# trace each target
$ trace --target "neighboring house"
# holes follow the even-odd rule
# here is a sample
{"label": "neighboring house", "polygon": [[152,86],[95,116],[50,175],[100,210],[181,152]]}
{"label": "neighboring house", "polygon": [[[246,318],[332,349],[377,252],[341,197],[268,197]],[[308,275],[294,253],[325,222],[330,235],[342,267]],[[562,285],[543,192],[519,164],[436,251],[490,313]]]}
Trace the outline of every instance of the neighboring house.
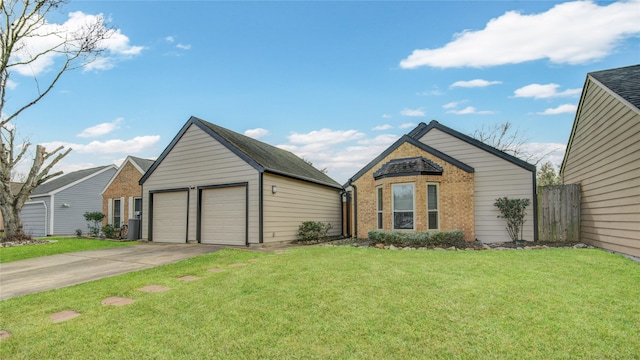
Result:
{"label": "neighboring house", "polygon": [[87,232],[87,223],[84,217],[84,213],[102,211],[102,197],[100,193],[118,169],[115,165],[109,165],[72,172],[55,178],[37,187],[32,193],[22,209],[21,218],[25,234],[33,236],[64,235],[74,234],[77,229]]}
{"label": "neighboring house", "polygon": [[[17,194],[20,190],[22,187],[23,183],[15,182],[11,182],[10,184],[12,193],[15,194]],[[0,213],[0,231],[4,231],[4,222],[3,217],[1,211]]]}
{"label": "neighboring house", "polygon": [[254,245],[297,240],[297,229],[303,221],[320,221],[333,224],[331,235],[339,235],[341,231],[341,199],[342,187],[328,176],[292,153],[194,117],[191,117],[140,181],[143,191],[142,238],[156,242],[191,242],[238,245]]}
{"label": "neighboring house", "polygon": [[369,230],[430,231],[462,230],[466,241],[480,240],[486,243],[511,241],[506,229],[506,221],[498,217],[499,211],[493,204],[499,197],[526,198],[531,201],[524,228],[523,239],[531,241],[537,239],[535,182],[536,176],[535,166],[434,121],[428,124],[422,123],[402,137],[352,177],[345,186],[350,190],[350,212],[353,226],[349,226],[358,238],[367,238]]}
{"label": "neighboring house", "polygon": [[144,159],[132,156],[128,156],[108,183],[102,192],[102,212],[106,215],[102,225],[110,224],[119,229],[121,225],[128,224],[128,219],[136,219],[141,215],[142,209],[142,188],[139,183],[140,179],[149,168],[153,165],[154,160]]}
{"label": "neighboring house", "polygon": [[586,79],[562,165],[560,173],[565,184],[577,183],[581,185],[581,214],[580,239],[586,243],[611,250],[635,256],[640,256],[640,65],[625,67],[588,73]]}

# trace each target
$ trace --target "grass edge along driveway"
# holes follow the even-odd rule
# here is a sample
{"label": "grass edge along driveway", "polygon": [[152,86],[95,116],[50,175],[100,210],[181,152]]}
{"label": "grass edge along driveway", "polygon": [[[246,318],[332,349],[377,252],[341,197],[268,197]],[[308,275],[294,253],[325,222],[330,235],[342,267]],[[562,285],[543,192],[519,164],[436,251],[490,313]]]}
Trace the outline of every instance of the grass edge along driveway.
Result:
{"label": "grass edge along driveway", "polygon": [[[476,251],[472,252],[390,251],[344,247],[307,247],[290,249],[283,254],[228,249],[168,265],[53,291],[0,301],[0,328],[13,336],[0,342],[0,358],[149,358],[504,358],[640,358],[640,264],[599,250],[555,249],[528,251]],[[80,312],[80,317],[61,323],[52,323],[48,316],[65,309]],[[134,304],[121,307],[103,306],[100,300],[112,296],[136,299]],[[147,293],[137,289],[152,284],[170,288],[167,292]],[[185,282],[177,279],[186,275],[197,276],[198,280]]]}
{"label": "grass edge along driveway", "polygon": [[98,239],[86,239],[66,237],[54,237],[52,238],[40,238],[37,240],[46,240],[52,242],[44,244],[24,245],[5,247],[0,247],[0,263],[4,263],[13,261],[22,260],[44,256],[99,249],[133,245],[138,244],[136,241],[128,242],[120,242]]}

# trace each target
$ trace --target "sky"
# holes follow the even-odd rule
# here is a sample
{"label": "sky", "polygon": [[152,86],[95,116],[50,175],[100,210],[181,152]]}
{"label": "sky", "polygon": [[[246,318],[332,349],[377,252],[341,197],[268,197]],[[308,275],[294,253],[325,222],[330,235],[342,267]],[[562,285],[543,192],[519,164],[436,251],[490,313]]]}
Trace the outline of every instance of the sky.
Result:
{"label": "sky", "polygon": [[[148,1],[72,1],[46,19],[48,27],[70,31],[101,16],[114,30],[100,57],[84,67],[66,72],[48,96],[13,120],[19,138],[52,148],[61,145],[74,149],[55,168],[66,172],[108,164],[120,165],[128,155],[156,159],[192,115],[289,151],[312,162],[342,184],[381,152],[420,123],[435,120],[467,135],[508,121],[521,135],[528,152],[560,166],[586,76],[588,72],[640,64],[640,1]],[[53,56],[40,59],[29,67],[16,67],[10,73],[5,114],[32,98],[60,64],[60,57]],[[26,45],[32,49],[47,45],[47,37]],[[25,172],[29,164],[22,164],[17,173]]]}

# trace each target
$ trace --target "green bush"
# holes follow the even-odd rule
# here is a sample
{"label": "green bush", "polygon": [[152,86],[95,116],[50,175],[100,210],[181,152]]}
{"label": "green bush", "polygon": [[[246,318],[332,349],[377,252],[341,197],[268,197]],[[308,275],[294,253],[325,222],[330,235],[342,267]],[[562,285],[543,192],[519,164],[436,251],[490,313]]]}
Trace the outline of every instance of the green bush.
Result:
{"label": "green bush", "polygon": [[463,232],[461,230],[445,231],[419,232],[381,231],[383,230],[372,230],[368,232],[369,240],[386,245],[391,245],[399,247],[416,247],[443,246],[447,247],[454,246],[463,247],[465,243]]}
{"label": "green bush", "polygon": [[77,238],[82,238],[83,233],[81,229],[76,229],[75,232]]}
{"label": "green bush", "polygon": [[95,237],[98,236],[101,228],[100,225],[105,216],[102,212],[85,212],[84,217],[88,224],[89,234]]}
{"label": "green bush", "polygon": [[298,235],[299,241],[322,241],[327,239],[329,235],[329,231],[332,229],[332,225],[330,223],[326,223],[313,221],[304,221],[299,227],[298,231]]}
{"label": "green bush", "polygon": [[530,199],[510,199],[506,197],[496,199],[494,206],[498,208],[501,214],[497,218],[504,218],[507,224],[507,230],[509,235],[514,243],[523,238],[523,227],[527,213],[526,208],[530,203]]}
{"label": "green bush", "polygon": [[109,224],[106,225],[102,227],[102,231],[104,234],[106,238],[114,239],[115,235],[116,230],[113,225]]}

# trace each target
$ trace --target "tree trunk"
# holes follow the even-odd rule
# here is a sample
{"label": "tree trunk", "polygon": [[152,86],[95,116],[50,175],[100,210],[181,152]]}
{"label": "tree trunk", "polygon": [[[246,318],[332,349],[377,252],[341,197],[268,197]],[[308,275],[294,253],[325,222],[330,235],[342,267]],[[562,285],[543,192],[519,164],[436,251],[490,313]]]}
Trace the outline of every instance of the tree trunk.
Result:
{"label": "tree trunk", "polygon": [[23,231],[22,224],[20,218],[21,207],[18,209],[10,204],[2,202],[0,205],[0,209],[2,213],[4,226],[4,240],[10,241],[14,239],[20,239],[26,237]]}

